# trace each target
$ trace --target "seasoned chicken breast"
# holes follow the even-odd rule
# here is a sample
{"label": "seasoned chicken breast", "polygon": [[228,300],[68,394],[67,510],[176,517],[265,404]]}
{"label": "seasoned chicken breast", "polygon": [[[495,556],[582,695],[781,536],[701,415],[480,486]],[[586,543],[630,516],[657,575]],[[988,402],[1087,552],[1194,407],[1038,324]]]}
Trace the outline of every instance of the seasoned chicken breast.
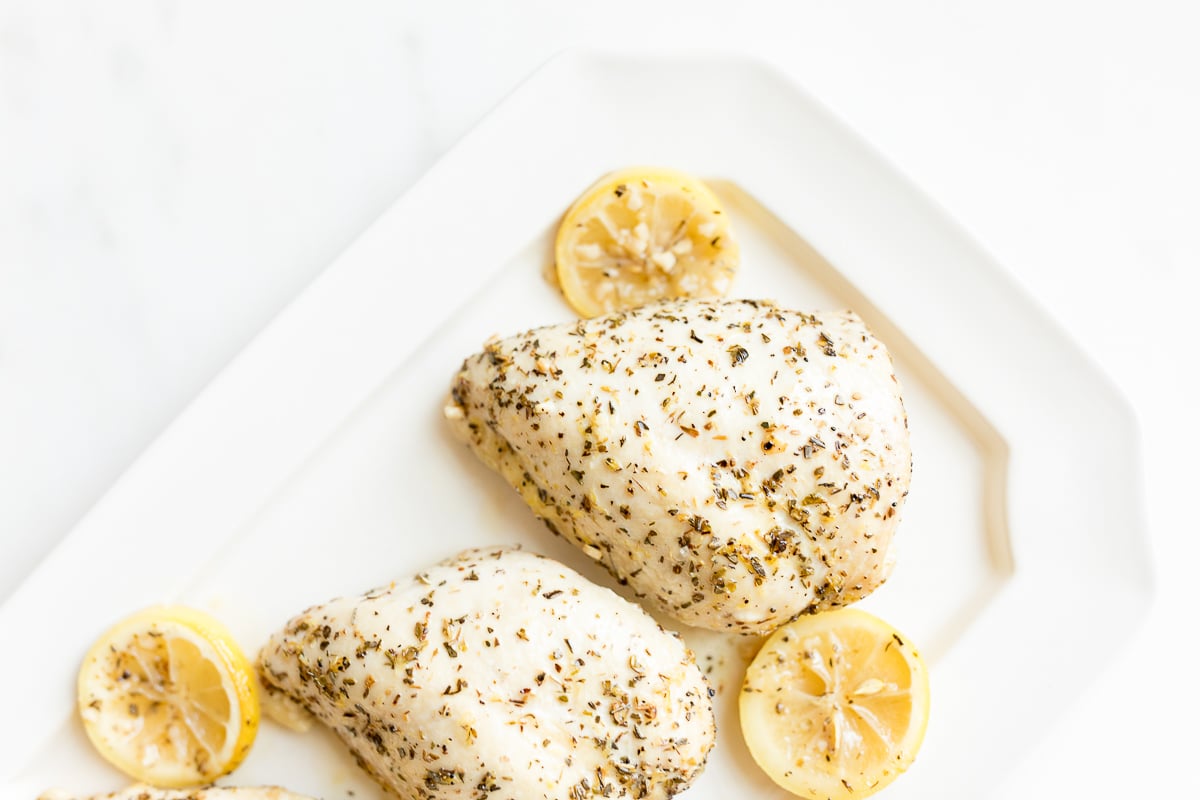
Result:
{"label": "seasoned chicken breast", "polygon": [[888,350],[852,312],[802,313],[764,302],[675,301],[568,324],[540,328],[492,343],[465,361],[454,383],[446,414],[455,430],[483,461],[501,473],[552,530],[570,540],[657,607],[688,625],[761,634],[800,614],[838,607],[866,596],[884,581],[890,568],[889,547],[910,482],[911,458],[906,414]]}
{"label": "seasoned chicken breast", "polygon": [[517,799],[594,797],[667,798],[685,789],[702,769],[716,732],[708,687],[689,650],[643,610],[552,560],[513,549],[467,552],[411,579],[352,598],[338,599],[304,612],[271,638],[259,657],[263,681],[287,694],[336,731],[380,784],[402,797]]}
{"label": "seasoned chicken breast", "polygon": [[76,794],[54,791],[43,794],[38,800],[311,800],[311,798],[289,792],[279,787],[219,787],[213,786],[188,789],[161,789],[142,784],[138,784],[117,792],[105,794],[81,796]]}

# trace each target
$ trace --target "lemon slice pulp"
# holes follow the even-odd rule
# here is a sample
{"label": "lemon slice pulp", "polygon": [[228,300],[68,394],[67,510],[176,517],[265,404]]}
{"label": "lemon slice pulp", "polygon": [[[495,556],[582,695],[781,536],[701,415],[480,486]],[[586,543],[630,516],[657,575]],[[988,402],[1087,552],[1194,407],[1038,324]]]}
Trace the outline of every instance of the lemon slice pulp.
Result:
{"label": "lemon slice pulp", "polygon": [[793,794],[813,800],[844,800],[864,797],[886,786],[912,763],[923,739],[929,712],[929,679],[921,657],[910,642],[884,621],[859,609],[844,609],[800,618],[771,634],[749,666],[739,701],[742,733],[756,762],[778,784]]}
{"label": "lemon slice pulp", "polygon": [[149,608],[119,622],[99,638],[85,657],[78,678],[78,705],[87,734],[101,755],[124,773],[140,781],[162,788],[178,788],[205,784],[233,770],[244,759],[254,741],[259,719],[259,706],[253,669],[227,629],[211,617],[189,608],[174,606]]}
{"label": "lemon slice pulp", "polygon": [[731,233],[729,219],[716,195],[701,181],[682,172],[658,168],[631,168],[608,174],[587,190],[569,209],[558,230],[555,249],[557,278],[568,303],[584,317],[635,308],[657,300],[722,297],[728,292],[739,266],[739,249]]}

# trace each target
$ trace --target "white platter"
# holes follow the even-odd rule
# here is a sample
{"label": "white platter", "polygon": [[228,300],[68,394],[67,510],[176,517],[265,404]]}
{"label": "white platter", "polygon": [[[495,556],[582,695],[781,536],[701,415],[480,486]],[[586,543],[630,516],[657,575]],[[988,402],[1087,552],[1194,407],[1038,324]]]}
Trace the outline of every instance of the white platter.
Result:
{"label": "white platter", "polygon": [[[451,439],[440,419],[443,396],[459,363],[489,336],[570,318],[569,310],[543,276],[558,215],[581,190],[606,170],[633,163],[668,164],[708,177],[729,206],[745,257],[734,295],[771,298],[798,308],[853,306],[893,349],[913,427],[915,481],[899,534],[901,556],[893,580],[864,603],[922,643],[932,666],[933,715],[924,748],[914,767],[882,796],[892,798],[987,797],[990,777],[1032,747],[1144,609],[1149,591],[1136,430],[1124,402],[1063,334],[951,220],[811,98],[764,65],[738,58],[637,58],[573,53],[552,60],[508,98],[383,216],[212,383],[0,609],[6,648],[2,669],[7,723],[0,727],[0,797],[17,799],[53,786],[84,792],[116,789],[127,783],[91,752],[73,714],[73,681],[79,659],[91,640],[113,620],[150,603],[179,600],[207,609],[227,622],[249,652],[290,616],[310,604],[384,583],[475,544],[514,543],[560,558],[606,586],[613,582],[568,545],[554,539],[505,485]],[[277,783],[329,800],[380,796],[328,733],[292,734],[265,723],[251,757],[225,784]],[[689,799],[782,796],[747,759],[730,705],[746,643],[683,632],[701,655],[712,654],[719,713],[718,747]]]}

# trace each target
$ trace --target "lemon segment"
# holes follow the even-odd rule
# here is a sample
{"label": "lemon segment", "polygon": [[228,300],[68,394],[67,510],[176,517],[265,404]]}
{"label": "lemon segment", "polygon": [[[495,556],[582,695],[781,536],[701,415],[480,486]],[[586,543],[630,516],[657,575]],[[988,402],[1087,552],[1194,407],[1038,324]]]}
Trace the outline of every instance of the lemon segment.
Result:
{"label": "lemon segment", "polygon": [[190,608],[172,606],[148,608],[116,624],[97,640],[84,659],[78,678],[78,706],[87,734],[99,753],[117,768],[137,780],[160,788],[181,788],[209,783],[237,767],[248,753],[257,732],[260,711],[253,669],[227,629],[209,616]]}
{"label": "lemon segment", "polygon": [[585,317],[635,308],[657,300],[722,297],[727,293],[739,268],[739,249],[730,229],[729,219],[717,197],[703,182],[682,172],[658,168],[628,168],[603,177],[579,197],[566,214],[558,230],[555,247],[556,273],[561,289],[572,308]]}
{"label": "lemon segment", "polygon": [[793,794],[812,800],[846,800],[865,797],[888,785],[913,762],[924,736],[929,710],[928,672],[912,643],[884,621],[859,609],[843,609],[797,619],[771,634],[749,666],[738,703],[744,740],[756,762],[777,784]]}

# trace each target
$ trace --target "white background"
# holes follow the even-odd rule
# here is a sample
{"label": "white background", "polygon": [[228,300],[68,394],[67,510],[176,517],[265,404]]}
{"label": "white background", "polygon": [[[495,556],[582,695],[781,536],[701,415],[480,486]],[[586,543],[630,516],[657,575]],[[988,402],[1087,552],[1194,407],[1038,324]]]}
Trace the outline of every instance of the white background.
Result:
{"label": "white background", "polygon": [[76,3],[0,0],[0,601],[221,367],[351,240],[506,92],[553,53],[571,45],[748,52],[781,67],[876,146],[969,229],[1112,377],[1138,411],[1145,444],[1145,482],[1122,497],[1064,497],[1070,503],[1121,503],[1145,494],[1158,585],[1151,616],[1113,659],[1079,703],[1028,721],[1045,743],[1027,762],[979,779],[1013,797],[1200,797],[1195,755],[1200,699],[1194,661],[1200,524],[1195,502],[1200,446],[1195,423],[1200,251],[1200,15],[1192,2],[914,2],[648,3],[482,2]]}

